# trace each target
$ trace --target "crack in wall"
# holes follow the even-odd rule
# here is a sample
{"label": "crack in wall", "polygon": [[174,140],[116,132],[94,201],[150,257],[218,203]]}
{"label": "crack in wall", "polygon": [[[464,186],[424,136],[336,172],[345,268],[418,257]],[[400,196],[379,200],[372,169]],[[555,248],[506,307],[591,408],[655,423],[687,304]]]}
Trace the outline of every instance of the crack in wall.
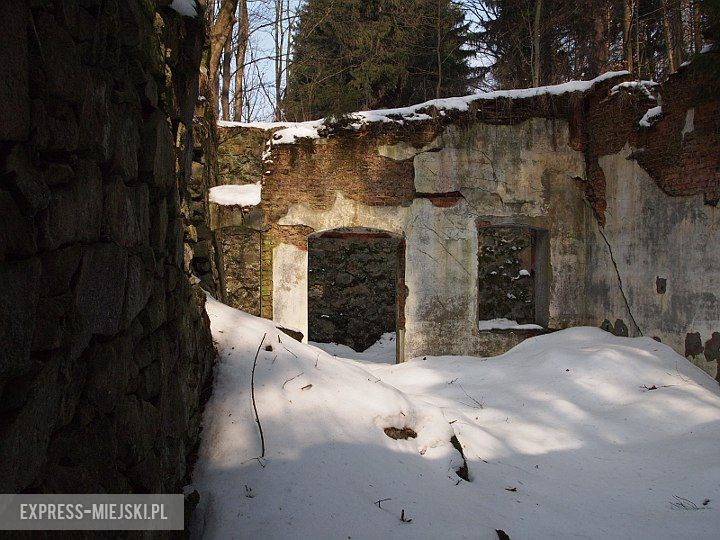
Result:
{"label": "crack in wall", "polygon": [[468,276],[473,277],[469,271],[465,267],[460,260],[457,259],[445,246],[443,237],[433,229],[426,224],[425,223],[421,223],[425,228],[435,234],[439,240],[438,245],[443,249],[451,259],[457,263],[458,265]]}
{"label": "crack in wall", "polygon": [[606,236],[601,225],[598,221],[592,206],[583,192],[582,197],[583,200],[593,212],[593,220],[597,225],[599,234],[603,239],[607,247],[610,258],[616,274],[620,293],[622,297],[629,316],[633,324],[637,330],[641,337],[644,335],[634,316],[628,299],[625,292],[622,279],[611,245]]}

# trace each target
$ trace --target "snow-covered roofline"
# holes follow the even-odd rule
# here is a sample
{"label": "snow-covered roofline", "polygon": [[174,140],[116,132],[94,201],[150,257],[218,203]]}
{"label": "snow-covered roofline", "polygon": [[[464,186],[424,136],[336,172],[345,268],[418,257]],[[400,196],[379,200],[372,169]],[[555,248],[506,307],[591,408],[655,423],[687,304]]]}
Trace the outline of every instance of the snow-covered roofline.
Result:
{"label": "snow-covered roofline", "polygon": [[[405,107],[354,112],[345,116],[349,121],[347,129],[357,130],[370,123],[389,123],[404,124],[405,122],[429,120],[433,117],[427,111],[434,108],[442,115],[447,111],[463,112],[468,110],[471,103],[484,100],[507,99],[524,99],[547,95],[559,95],[576,92],[587,92],[600,82],[630,75],[629,71],[609,71],[591,80],[581,81],[572,81],[556,85],[528,88],[477,93],[465,96],[436,99]],[[218,126],[228,128],[237,127],[273,130],[272,144],[292,144],[298,139],[319,139],[328,125],[332,123],[332,117],[302,122],[252,122],[248,123],[225,121],[219,121]]]}

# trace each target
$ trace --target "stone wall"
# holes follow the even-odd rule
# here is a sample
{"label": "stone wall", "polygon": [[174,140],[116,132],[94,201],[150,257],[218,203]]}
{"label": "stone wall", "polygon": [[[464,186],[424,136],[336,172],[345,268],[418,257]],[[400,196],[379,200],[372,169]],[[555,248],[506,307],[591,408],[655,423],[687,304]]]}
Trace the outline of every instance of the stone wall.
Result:
{"label": "stone wall", "polygon": [[203,19],[184,18],[167,7],[170,1],[128,0],[36,1],[10,0],[4,3],[0,27],[4,47],[0,48],[0,160],[0,279],[4,288],[0,300],[0,492],[177,492],[186,480],[198,440],[203,400],[208,392],[215,353],[204,308],[204,296],[189,273],[194,251],[184,241],[195,241],[190,210],[187,188],[193,161],[193,118],[204,37]]}
{"label": "stone wall", "polygon": [[[551,118],[522,118],[540,106],[531,104],[517,104],[519,113],[505,126],[454,120],[458,123],[427,122],[416,125],[373,125],[359,132],[340,132],[331,137],[274,147],[264,170],[261,208],[263,220],[262,281],[263,315],[308,335],[308,238],[316,232],[361,227],[382,230],[401,237],[405,241],[404,301],[397,316],[404,321],[404,337],[398,341],[406,347],[400,359],[427,354],[493,354],[498,352],[478,330],[478,225],[516,225],[550,230],[555,241],[549,250],[564,269],[551,276],[557,291],[552,303],[545,302],[542,323],[555,327],[582,322],[583,308],[567,300],[577,297],[584,284],[576,269],[584,264],[581,235],[584,227],[585,204],[572,179],[583,175],[583,154],[573,148],[571,126],[566,120]],[[568,95],[557,100],[558,107],[565,108],[574,101]],[[221,131],[240,132],[245,128],[226,128]]]}
{"label": "stone wall", "polygon": [[484,227],[479,232],[478,266],[479,274],[478,314],[479,320],[487,320],[499,318],[514,320],[521,324],[534,323],[535,318],[533,254],[534,234],[533,229],[516,227]]}
{"label": "stone wall", "polygon": [[359,233],[312,236],[308,242],[308,339],[316,342],[345,344],[358,351],[363,351],[379,340],[384,333],[396,331],[398,273],[400,265],[400,239],[381,234],[377,235]]}
{"label": "stone wall", "polygon": [[226,301],[231,306],[257,316],[261,315],[261,296],[260,292],[261,272],[260,263],[261,259],[262,239],[261,234],[257,231],[241,227],[230,227],[223,229],[219,236],[222,247],[222,251]]}

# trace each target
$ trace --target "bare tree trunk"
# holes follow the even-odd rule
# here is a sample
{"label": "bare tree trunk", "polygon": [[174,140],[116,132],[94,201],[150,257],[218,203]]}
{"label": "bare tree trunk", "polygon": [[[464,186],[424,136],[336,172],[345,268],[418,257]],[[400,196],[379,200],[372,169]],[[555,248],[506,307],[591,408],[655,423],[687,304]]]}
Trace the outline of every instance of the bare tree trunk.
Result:
{"label": "bare tree trunk", "polygon": [[634,0],[623,0],[623,52],[626,68],[630,72],[634,72],[634,60],[632,36],[632,23],[634,7]]}
{"label": "bare tree trunk", "polygon": [[590,75],[594,77],[599,75],[603,72],[607,65],[609,54],[608,32],[609,12],[607,5],[604,2],[600,11],[593,21],[593,39],[592,41],[593,49],[590,56],[592,62]]}
{"label": "bare tree trunk", "polygon": [[[287,0],[286,7],[287,31],[286,48],[285,52],[284,65],[284,71],[287,83],[287,77],[290,64],[290,60],[292,47],[292,36],[294,21],[294,17],[291,17],[291,9],[290,0]],[[282,116],[283,120],[285,116],[283,111]]]}
{"label": "bare tree trunk", "polygon": [[643,62],[645,49],[640,47],[640,39],[643,22],[642,24],[639,18],[639,5],[636,3],[635,20],[633,25],[633,29],[635,38],[635,48],[634,46],[635,58],[634,63],[635,69],[635,73],[638,79],[640,79],[642,75]]}
{"label": "bare tree trunk", "polygon": [[275,73],[274,96],[275,101],[274,106],[274,120],[277,121],[281,120],[281,103],[282,71],[283,63],[282,59],[284,38],[282,19],[284,4],[284,0],[275,0],[275,7],[274,34],[275,46],[274,50],[275,56],[274,61]]}
{"label": "bare tree trunk", "polygon": [[670,27],[672,35],[672,43],[673,45],[672,52],[676,66],[679,66],[684,60],[684,43],[683,12],[681,0],[664,0],[669,3],[669,15]]}
{"label": "bare tree trunk", "polygon": [[694,49],[693,52],[697,54],[701,51],[703,44],[701,16],[700,0],[693,0],[692,5],[692,32]]}
{"label": "bare tree trunk", "polygon": [[218,93],[219,80],[220,60],[226,43],[231,35],[234,24],[234,17],[237,0],[222,0],[218,14],[209,32],[210,50],[209,82],[210,84],[211,98],[216,114],[218,113],[219,105]]}
{"label": "bare tree trunk", "polygon": [[676,64],[673,52],[673,43],[668,12],[667,0],[661,0],[662,17],[663,27],[663,33],[666,47],[666,51],[670,72],[676,71]]}
{"label": "bare tree trunk", "polygon": [[238,17],[239,23],[237,43],[237,47],[235,53],[236,66],[235,77],[235,84],[233,104],[234,106],[234,115],[233,117],[235,121],[242,121],[244,82],[244,75],[245,71],[244,66],[249,37],[249,21],[247,5],[247,0],[238,0]]}
{"label": "bare tree trunk", "polygon": [[222,110],[222,120],[230,120],[230,112],[229,108],[230,98],[230,89],[232,78],[231,70],[232,50],[232,34],[227,40],[223,49],[222,66],[221,89],[220,98]]}
{"label": "bare tree trunk", "polygon": [[541,24],[542,0],[535,0],[534,18],[532,36],[532,43],[531,58],[533,87],[539,87],[541,83]]}
{"label": "bare tree trunk", "polygon": [[209,29],[213,25],[215,17],[215,13],[216,5],[215,0],[208,0],[206,7],[206,19]]}
{"label": "bare tree trunk", "polygon": [[437,77],[435,93],[435,98],[437,99],[441,98],[442,92],[442,76],[443,78],[442,65],[442,23],[441,4],[440,0],[436,0],[437,7],[436,14],[436,51],[437,73]]}

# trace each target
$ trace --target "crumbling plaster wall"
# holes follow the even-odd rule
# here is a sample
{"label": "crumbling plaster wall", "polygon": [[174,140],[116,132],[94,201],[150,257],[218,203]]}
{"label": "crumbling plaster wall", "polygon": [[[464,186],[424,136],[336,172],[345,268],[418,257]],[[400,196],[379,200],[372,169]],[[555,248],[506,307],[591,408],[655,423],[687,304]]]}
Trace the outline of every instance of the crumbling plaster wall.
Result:
{"label": "crumbling plaster wall", "polygon": [[720,208],[703,203],[703,194],[668,197],[630,155],[632,151],[628,145],[620,152],[598,159],[606,180],[606,225],[601,231],[594,220],[588,220],[588,239],[589,267],[587,291],[589,315],[596,321],[622,319],[628,328],[629,334],[656,337],[693,361],[712,376],[718,377],[717,355],[713,355],[712,344],[706,347],[714,332],[720,332],[720,264]]}
{"label": "crumbling plaster wall", "polygon": [[[306,306],[306,237],[313,232],[346,226],[367,226],[404,234],[407,242],[406,281],[408,288],[406,358],[421,353],[493,354],[507,349],[525,336],[475,331],[476,312],[467,300],[475,295],[477,226],[520,224],[549,231],[547,324],[554,329],[581,324],[601,326],[618,334],[657,336],[717,378],[720,353],[720,329],[718,324],[717,219],[720,183],[720,82],[716,51],[695,58],[651,93],[635,82],[610,90],[628,77],[613,78],[582,94],[477,102],[467,112],[443,111],[430,121],[365,126],[356,133],[333,127],[322,139],[272,146],[272,160],[261,166],[262,145],[254,147],[256,173],[233,183],[263,181],[263,200],[257,215],[245,221],[263,223],[262,314],[304,329]],[[663,114],[651,128],[637,125],[644,112],[661,102]],[[272,132],[240,128],[230,136],[272,140]]]}
{"label": "crumbling plaster wall", "polygon": [[[720,381],[718,362],[720,355],[720,258],[718,229],[720,190],[720,74],[717,51],[712,51],[683,66],[659,87],[657,101],[622,91],[610,96],[596,94],[589,97],[587,120],[588,194],[599,220],[588,220],[587,308],[589,324],[600,325],[620,335],[643,335],[660,339]],[[663,112],[650,127],[639,126],[638,121],[648,108],[656,106],[660,101]]]}
{"label": "crumbling plaster wall", "polygon": [[[278,220],[278,226],[307,228],[313,232],[343,227],[370,227],[404,235],[406,242],[406,267],[405,280],[408,291],[405,309],[405,359],[426,354],[492,354],[477,327],[478,261],[478,223],[521,224],[547,229],[550,235],[551,299],[548,316],[550,326],[582,323],[583,309],[575,300],[584,286],[583,273],[578,271],[584,264],[585,205],[572,179],[585,173],[583,154],[570,148],[568,124],[563,120],[531,119],[515,125],[474,124],[464,127],[450,126],[438,137],[418,149],[405,142],[378,146],[376,151],[390,162],[412,162],[412,178],[416,197],[408,204],[396,206],[373,206],[350,198],[340,190],[335,191],[335,201],[329,208],[320,210],[308,203],[289,204],[287,213]],[[282,242],[273,249],[273,318],[280,323],[307,332],[307,253],[301,246]]]}

